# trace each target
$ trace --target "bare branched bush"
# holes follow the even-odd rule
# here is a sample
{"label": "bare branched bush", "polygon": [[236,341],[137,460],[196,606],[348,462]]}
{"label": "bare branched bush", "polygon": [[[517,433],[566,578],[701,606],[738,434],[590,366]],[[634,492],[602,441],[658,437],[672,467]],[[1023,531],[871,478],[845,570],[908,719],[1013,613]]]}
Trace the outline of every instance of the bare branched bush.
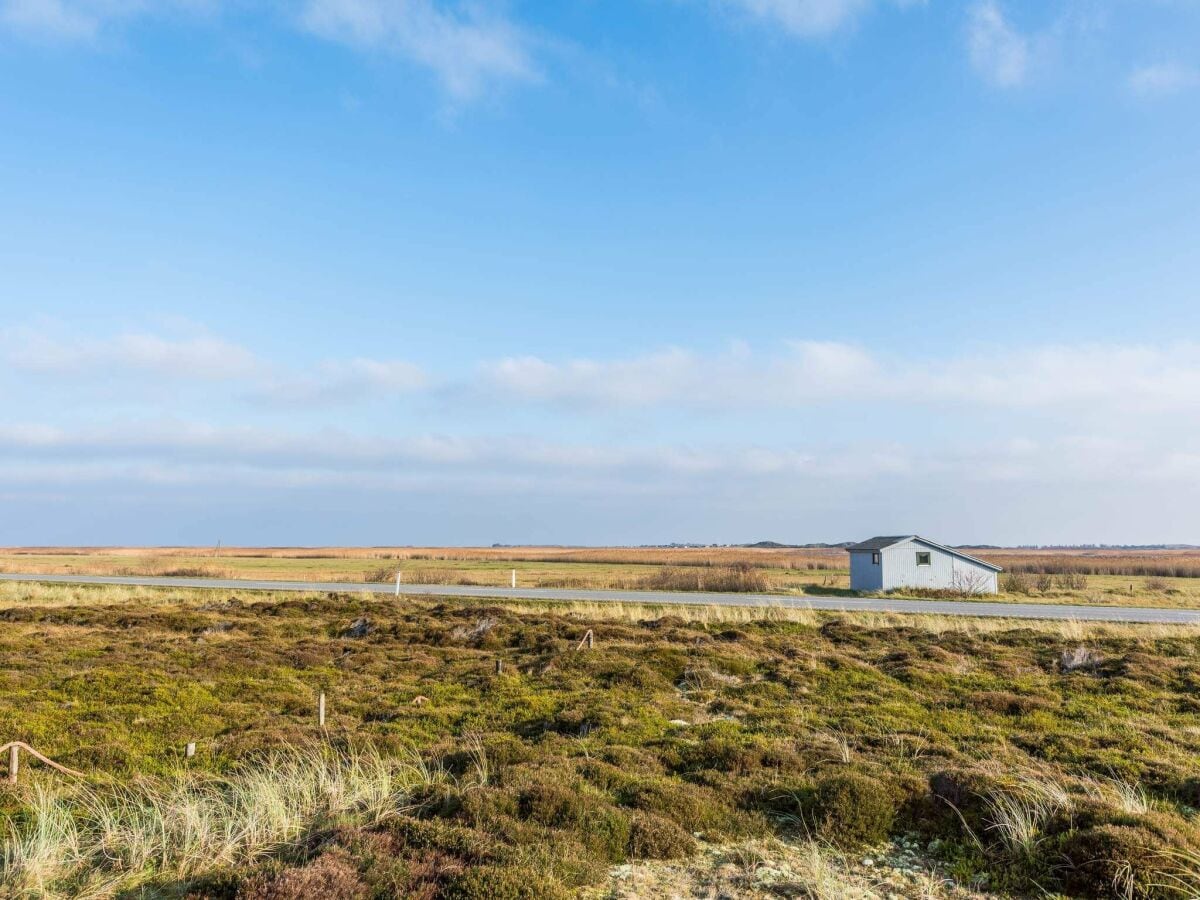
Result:
{"label": "bare branched bush", "polygon": [[1058,575],[1055,581],[1056,585],[1061,589],[1066,590],[1085,590],[1088,585],[1088,576],[1082,572],[1076,571],[1065,571]]}
{"label": "bare branched bush", "polygon": [[1001,587],[1004,592],[1008,593],[1029,594],[1033,587],[1033,580],[1028,574],[1021,572],[1007,572],[1002,579]]}
{"label": "bare branched bush", "polygon": [[954,594],[965,597],[978,596],[989,592],[990,580],[986,573],[973,569],[966,569],[954,568],[951,579],[951,590]]}

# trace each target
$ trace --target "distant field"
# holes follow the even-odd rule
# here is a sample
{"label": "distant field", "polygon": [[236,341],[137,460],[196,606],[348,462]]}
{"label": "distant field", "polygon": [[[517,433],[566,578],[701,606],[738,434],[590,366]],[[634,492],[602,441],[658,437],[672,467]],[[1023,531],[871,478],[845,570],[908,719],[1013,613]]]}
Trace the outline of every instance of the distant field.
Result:
{"label": "distant field", "polygon": [[[553,547],[441,548],[434,547],[310,548],[51,548],[0,548],[0,572],[62,574],[134,575],[328,581],[393,581],[399,571],[404,582],[495,586],[508,585],[513,568],[522,587],[744,591],[818,593],[848,590],[847,554],[841,549],[739,548],[568,548]],[[981,550],[972,552],[1020,576],[1004,580],[1005,599],[1060,603],[1181,607],[1200,607],[1200,551],[1020,550]]]}

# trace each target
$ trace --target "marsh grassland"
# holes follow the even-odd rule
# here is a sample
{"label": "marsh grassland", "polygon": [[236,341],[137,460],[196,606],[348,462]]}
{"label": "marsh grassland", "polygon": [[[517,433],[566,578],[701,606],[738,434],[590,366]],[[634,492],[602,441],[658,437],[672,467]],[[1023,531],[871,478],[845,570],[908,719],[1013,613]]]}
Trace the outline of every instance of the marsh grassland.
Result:
{"label": "marsh grassland", "polygon": [[[267,548],[123,547],[0,548],[0,572],[75,575],[165,576],[332,582],[392,582],[400,572],[405,583],[507,586],[515,568],[520,587],[827,594],[847,592],[849,584],[847,553],[839,548],[733,547],[483,547]],[[971,552],[1005,567],[999,600],[1074,604],[1200,608],[1200,550],[1042,550],[984,549]]]}
{"label": "marsh grassland", "polygon": [[[1097,626],[923,617],[824,615],[800,610],[438,602],[332,594],[296,595],[0,584],[0,743],[18,738],[92,777],[80,783],[28,767],[17,785],[0,787],[0,897],[499,898],[631,896],[711,889],[710,872],[735,896],[955,896],[1188,897],[1200,890],[1200,695],[1200,628],[1158,626]],[[894,856],[911,850],[911,876],[896,885],[862,863]],[[316,697],[328,696],[327,727],[315,725]],[[594,650],[578,647],[588,628],[597,636]]]}

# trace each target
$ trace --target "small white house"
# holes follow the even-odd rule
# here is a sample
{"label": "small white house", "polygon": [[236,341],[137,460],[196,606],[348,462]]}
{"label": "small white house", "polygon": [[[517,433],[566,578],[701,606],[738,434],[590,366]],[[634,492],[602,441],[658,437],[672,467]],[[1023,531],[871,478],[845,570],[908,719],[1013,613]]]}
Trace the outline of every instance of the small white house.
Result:
{"label": "small white house", "polygon": [[951,548],[915,535],[876,537],[847,548],[850,555],[850,586],[852,590],[867,592],[886,591],[901,588],[945,589],[968,594],[997,593],[1000,567]]}

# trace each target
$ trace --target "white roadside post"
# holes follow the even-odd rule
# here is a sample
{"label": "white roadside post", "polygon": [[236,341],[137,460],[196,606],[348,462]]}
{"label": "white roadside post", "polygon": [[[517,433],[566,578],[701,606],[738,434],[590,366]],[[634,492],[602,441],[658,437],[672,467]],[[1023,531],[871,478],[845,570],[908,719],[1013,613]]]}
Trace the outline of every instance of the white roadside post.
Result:
{"label": "white roadside post", "polygon": [[402,573],[402,571],[398,570],[396,575],[395,594],[397,597],[400,596]]}
{"label": "white roadside post", "polygon": [[514,568],[511,573],[511,586],[514,590],[517,586],[517,574]]}

